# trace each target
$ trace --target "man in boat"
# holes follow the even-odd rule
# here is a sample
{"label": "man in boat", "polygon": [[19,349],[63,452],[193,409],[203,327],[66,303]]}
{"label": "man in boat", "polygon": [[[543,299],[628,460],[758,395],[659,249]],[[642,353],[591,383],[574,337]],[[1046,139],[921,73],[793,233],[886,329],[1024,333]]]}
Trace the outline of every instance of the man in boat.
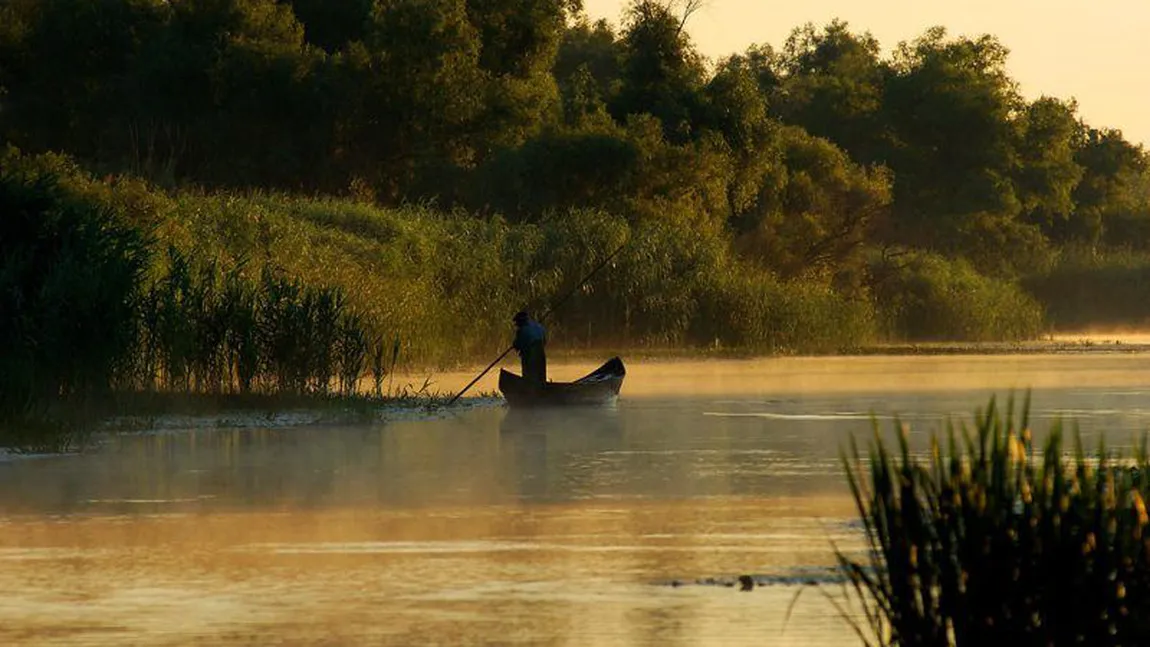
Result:
{"label": "man in boat", "polygon": [[520,355],[522,375],[526,380],[542,386],[546,381],[546,360],[544,348],[546,343],[546,332],[542,324],[532,319],[527,311],[520,311],[512,318],[517,330],[513,345]]}

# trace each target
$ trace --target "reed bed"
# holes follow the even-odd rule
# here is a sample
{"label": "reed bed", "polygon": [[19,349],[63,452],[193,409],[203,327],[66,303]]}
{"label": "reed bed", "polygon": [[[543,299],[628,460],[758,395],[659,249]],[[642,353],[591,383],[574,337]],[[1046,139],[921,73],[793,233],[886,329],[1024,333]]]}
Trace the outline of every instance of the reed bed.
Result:
{"label": "reed bed", "polygon": [[944,438],[933,437],[928,458],[912,455],[904,426],[891,449],[876,430],[864,461],[854,441],[843,461],[869,546],[868,557],[861,559],[839,552],[839,563],[863,605],[867,626],[855,626],[866,644],[908,646],[1038,645],[1150,645],[1150,537],[1145,499],[1148,486],[1146,441],[1129,455],[1117,456],[1101,446],[1088,455],[1076,433],[1070,455],[1064,452],[1065,433],[1056,424],[1037,454],[1028,423],[1029,398],[1016,413],[1011,401],[1003,411],[994,400],[976,418],[974,429],[949,427]]}
{"label": "reed bed", "polygon": [[[224,271],[214,260],[196,262],[172,246],[167,253],[167,271],[148,290],[142,302],[138,340],[133,371],[119,387],[131,390],[246,394],[252,392],[356,396],[374,344],[376,356],[383,354],[383,342],[363,316],[349,306],[342,289],[310,285],[286,277],[269,265],[261,269],[253,279],[245,277],[245,262]],[[388,369],[377,364],[373,369],[380,373]],[[391,369],[399,352],[396,346]]]}

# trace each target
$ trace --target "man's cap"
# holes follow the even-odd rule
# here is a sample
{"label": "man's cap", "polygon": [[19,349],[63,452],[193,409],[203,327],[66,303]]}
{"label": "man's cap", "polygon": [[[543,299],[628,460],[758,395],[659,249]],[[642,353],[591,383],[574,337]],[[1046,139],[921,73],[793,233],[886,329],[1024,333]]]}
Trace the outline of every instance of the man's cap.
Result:
{"label": "man's cap", "polygon": [[512,321],[518,323],[527,321],[529,318],[529,314],[525,311],[519,311],[513,317]]}

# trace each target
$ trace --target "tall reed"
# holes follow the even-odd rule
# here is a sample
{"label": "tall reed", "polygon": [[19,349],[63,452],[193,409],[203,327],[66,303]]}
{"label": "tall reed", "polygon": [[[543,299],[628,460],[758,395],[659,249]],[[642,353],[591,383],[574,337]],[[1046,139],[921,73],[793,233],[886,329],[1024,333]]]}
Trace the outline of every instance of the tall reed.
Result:
{"label": "tall reed", "polygon": [[1150,537],[1145,499],[1148,490],[1146,440],[1129,456],[1118,460],[1100,444],[1097,454],[1088,455],[1076,435],[1072,457],[1064,456],[1062,427],[1055,424],[1039,455],[1035,455],[1028,423],[1029,397],[1016,418],[1012,403],[1000,411],[994,400],[977,416],[974,430],[949,428],[942,445],[933,436],[929,457],[917,457],[910,451],[906,428],[900,428],[895,449],[889,449],[876,430],[865,462],[853,441],[843,461],[869,546],[868,557],[861,559],[839,552],[839,564],[863,602],[871,632],[863,638],[884,645],[912,646],[1037,645],[1150,645]]}
{"label": "tall reed", "polygon": [[270,267],[263,267],[254,278],[246,278],[244,261],[224,272],[214,260],[196,261],[173,247],[168,250],[168,266],[144,298],[140,319],[142,331],[137,348],[135,379],[128,387],[182,392],[233,393],[262,392],[327,395],[335,388],[341,395],[357,395],[359,379],[365,370],[371,323],[349,307],[343,291],[337,288],[307,285]]}

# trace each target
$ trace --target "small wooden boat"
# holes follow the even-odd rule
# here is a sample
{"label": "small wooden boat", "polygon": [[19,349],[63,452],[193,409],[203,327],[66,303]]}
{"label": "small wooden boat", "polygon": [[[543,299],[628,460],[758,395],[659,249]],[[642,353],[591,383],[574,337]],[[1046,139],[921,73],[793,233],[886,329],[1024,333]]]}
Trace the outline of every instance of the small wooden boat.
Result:
{"label": "small wooden boat", "polygon": [[530,383],[520,376],[501,369],[499,379],[499,388],[511,407],[537,407],[610,404],[616,400],[626,373],[624,365],[620,358],[614,357],[592,373],[573,382],[548,382],[542,385]]}

